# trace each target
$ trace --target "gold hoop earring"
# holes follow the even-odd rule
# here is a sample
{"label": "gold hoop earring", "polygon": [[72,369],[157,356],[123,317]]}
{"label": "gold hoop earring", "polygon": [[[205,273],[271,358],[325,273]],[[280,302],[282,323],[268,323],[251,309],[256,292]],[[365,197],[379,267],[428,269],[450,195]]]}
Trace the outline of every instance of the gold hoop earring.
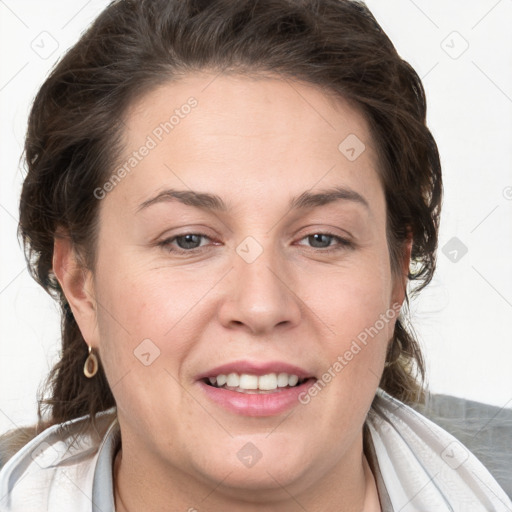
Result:
{"label": "gold hoop earring", "polygon": [[85,362],[83,371],[85,376],[88,378],[94,377],[97,373],[99,366],[97,357],[92,350],[92,346],[89,346],[89,354]]}

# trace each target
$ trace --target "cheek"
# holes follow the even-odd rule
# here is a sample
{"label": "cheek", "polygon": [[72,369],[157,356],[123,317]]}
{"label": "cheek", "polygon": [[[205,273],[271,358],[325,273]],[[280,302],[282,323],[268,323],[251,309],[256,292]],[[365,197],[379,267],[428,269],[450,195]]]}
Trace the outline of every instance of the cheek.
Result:
{"label": "cheek", "polygon": [[364,414],[380,381],[388,344],[393,334],[395,322],[400,310],[400,305],[392,302],[392,276],[387,258],[375,254],[363,263],[332,272],[328,277],[322,279],[321,293],[308,282],[309,296],[307,304],[322,322],[324,335],[320,337],[319,345],[324,356],[324,381],[329,383],[330,393],[324,395],[324,400],[332,400],[334,404],[345,403]]}
{"label": "cheek", "polygon": [[[333,270],[320,276],[316,279],[309,278],[302,281],[303,296],[306,297],[305,303],[315,312],[326,328],[326,339],[350,341],[376,324],[379,331],[379,337],[389,338],[393,331],[393,324],[392,320],[396,315],[392,302],[392,279],[390,270],[385,259],[379,262],[378,258],[369,259],[367,263]],[[383,324],[378,320],[387,313],[387,321]]]}
{"label": "cheek", "polygon": [[[121,264],[115,274],[98,274],[98,299],[101,304],[98,309],[98,323],[101,361],[118,407],[124,416],[135,418],[151,404],[169,402],[178,405],[181,390],[176,379],[180,379],[180,370],[192,346],[190,341],[195,335],[190,330],[190,323],[179,321],[193,315],[193,301],[202,290],[195,291],[183,286],[183,280],[170,283],[154,273],[121,272]],[[135,420],[141,422],[138,428],[147,429],[146,419],[142,417]],[[189,290],[184,294],[183,289]]]}
{"label": "cheek", "polygon": [[131,260],[117,258],[118,265],[115,272],[105,272],[98,268],[97,279],[98,318],[101,357],[111,379],[119,379],[130,370],[134,378],[142,371],[146,372],[145,363],[151,362],[151,369],[166,368],[178,377],[182,362],[194,347],[194,340],[200,339],[200,331],[207,320],[203,309],[208,303],[208,293],[218,280],[216,272],[193,273],[186,270],[163,268],[147,269]]}
{"label": "cheek", "polygon": [[101,303],[99,310],[100,323],[105,337],[120,329],[134,337],[154,337],[159,339],[172,331],[203,297],[210,284],[208,279],[197,279],[197,275],[190,272],[156,268],[146,269],[135,261],[120,261],[115,273],[98,272],[98,296]]}

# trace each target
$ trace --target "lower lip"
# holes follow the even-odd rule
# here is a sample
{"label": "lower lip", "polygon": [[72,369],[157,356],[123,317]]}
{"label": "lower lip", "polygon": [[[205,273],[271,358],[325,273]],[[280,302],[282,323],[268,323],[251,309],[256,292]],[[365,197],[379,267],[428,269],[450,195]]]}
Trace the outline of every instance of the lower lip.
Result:
{"label": "lower lip", "polygon": [[300,404],[299,396],[303,393],[307,392],[308,388],[314,384],[314,379],[309,379],[300,385],[292,388],[284,388],[278,391],[261,394],[251,393],[244,393],[211,386],[202,381],[198,381],[199,385],[208,398],[217,404],[229,411],[240,415],[251,416],[272,416],[280,414]]}

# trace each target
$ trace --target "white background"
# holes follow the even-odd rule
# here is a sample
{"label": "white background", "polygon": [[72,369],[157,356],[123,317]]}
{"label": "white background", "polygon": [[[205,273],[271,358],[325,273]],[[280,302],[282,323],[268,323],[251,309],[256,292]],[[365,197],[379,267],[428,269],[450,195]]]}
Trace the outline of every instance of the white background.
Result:
{"label": "white background", "polygon": [[[431,391],[487,402],[502,407],[512,407],[512,51],[510,28],[512,18],[512,0],[370,0],[368,5],[403,57],[411,63],[423,80],[428,100],[428,123],[439,145],[444,172],[445,194],[437,275],[434,281],[412,305],[414,323],[426,357]],[[59,345],[59,319],[56,306],[29,276],[16,235],[18,201],[23,173],[19,164],[30,103],[54,63],[76,41],[83,30],[108,3],[104,0],[0,0],[0,131],[0,415],[0,433],[13,427],[36,422],[36,390],[55,360]],[[466,254],[449,245],[443,254],[442,249],[454,236],[469,249]]]}

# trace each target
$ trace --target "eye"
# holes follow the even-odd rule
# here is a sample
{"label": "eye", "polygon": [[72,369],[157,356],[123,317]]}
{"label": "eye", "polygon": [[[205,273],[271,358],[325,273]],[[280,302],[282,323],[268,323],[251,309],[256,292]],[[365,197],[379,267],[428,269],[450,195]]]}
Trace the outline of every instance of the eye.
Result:
{"label": "eye", "polygon": [[202,247],[201,240],[203,239],[212,240],[207,236],[200,233],[188,233],[180,235],[163,240],[157,244],[171,252],[191,252]]}
{"label": "eye", "polygon": [[[352,242],[344,238],[338,236],[331,233],[320,232],[318,233],[311,234],[301,239],[302,240],[306,240],[310,243],[312,248],[316,249],[320,249],[324,252],[330,252],[354,247],[353,246]],[[331,242],[336,242],[338,243],[332,246]]]}
{"label": "eye", "polygon": [[[182,253],[190,253],[209,245],[201,243],[203,240],[212,241],[210,237],[201,233],[186,233],[184,234],[175,236],[164,240],[158,243],[158,246],[165,248],[167,252]],[[326,253],[337,251],[353,247],[353,243],[346,239],[331,233],[321,232],[308,235],[300,240],[307,240],[312,249],[319,249],[321,252]]]}

